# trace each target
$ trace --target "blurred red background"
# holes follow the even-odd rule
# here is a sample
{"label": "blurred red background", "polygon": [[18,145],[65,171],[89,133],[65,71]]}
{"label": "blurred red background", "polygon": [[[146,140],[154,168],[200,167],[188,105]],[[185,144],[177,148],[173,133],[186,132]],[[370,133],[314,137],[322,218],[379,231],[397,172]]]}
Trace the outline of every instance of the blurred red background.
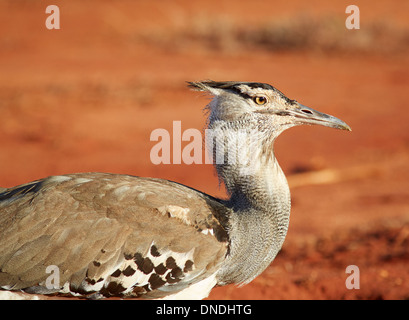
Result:
{"label": "blurred red background", "polygon": [[[186,88],[185,81],[208,79],[267,82],[303,104],[341,118],[353,128],[351,133],[317,127],[299,127],[284,133],[276,142],[276,155],[289,180],[293,203],[290,227],[283,249],[269,268],[249,285],[239,288],[232,286],[213,289],[209,299],[409,299],[409,113],[407,108],[409,76],[409,4],[406,0],[386,1],[359,1],[360,30],[348,30],[345,25],[347,1],[237,1],[229,0],[187,1],[52,1],[3,1],[0,6],[0,186],[9,187],[51,175],[79,172],[98,171],[165,178],[185,184],[215,196],[225,196],[210,165],[153,165],[148,154],[155,143],[150,141],[150,133],[158,127],[171,131],[173,121],[182,120],[182,131],[191,128],[203,129],[205,122],[203,108],[209,100]],[[47,30],[45,8],[51,4],[60,7],[61,30]],[[360,290],[348,290],[345,285],[347,265],[357,265],[360,269]]]}

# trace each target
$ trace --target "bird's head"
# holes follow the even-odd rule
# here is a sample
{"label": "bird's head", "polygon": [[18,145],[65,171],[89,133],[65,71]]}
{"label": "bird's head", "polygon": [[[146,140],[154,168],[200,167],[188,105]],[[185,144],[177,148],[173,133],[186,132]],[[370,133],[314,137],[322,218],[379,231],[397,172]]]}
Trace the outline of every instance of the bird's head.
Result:
{"label": "bird's head", "polygon": [[190,87],[196,90],[208,92],[214,96],[213,100],[208,106],[210,113],[210,121],[218,120],[222,121],[231,122],[254,123],[262,127],[266,125],[278,134],[284,130],[293,126],[304,124],[312,125],[315,124],[350,131],[350,127],[343,121],[333,116],[322,113],[298,103],[296,100],[292,100],[287,97],[280,91],[268,84],[252,82],[235,82],[229,81],[223,82],[213,81],[188,82]]}

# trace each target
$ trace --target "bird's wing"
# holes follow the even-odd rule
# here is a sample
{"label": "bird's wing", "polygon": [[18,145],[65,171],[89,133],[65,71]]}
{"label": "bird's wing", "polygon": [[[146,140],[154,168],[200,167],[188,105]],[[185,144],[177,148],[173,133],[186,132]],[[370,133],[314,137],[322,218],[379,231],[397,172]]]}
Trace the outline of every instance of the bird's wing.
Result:
{"label": "bird's wing", "polygon": [[94,173],[85,173],[50,177],[3,191],[0,195],[0,287],[4,290],[23,290],[30,293],[59,294],[69,294],[96,297],[108,297],[112,296],[158,298],[180,291],[208,277],[217,271],[227,252],[228,241],[225,221],[228,211],[220,202],[195,190],[170,181],[121,175]]}

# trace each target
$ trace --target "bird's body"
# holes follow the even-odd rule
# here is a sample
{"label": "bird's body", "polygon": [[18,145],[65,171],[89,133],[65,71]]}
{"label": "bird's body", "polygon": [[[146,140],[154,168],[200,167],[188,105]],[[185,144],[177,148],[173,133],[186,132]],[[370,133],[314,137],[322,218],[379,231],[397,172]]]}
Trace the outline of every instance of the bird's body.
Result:
{"label": "bird's body", "polygon": [[200,299],[206,297],[215,285],[249,283],[268,266],[281,248],[288,229],[290,210],[290,194],[286,179],[274,155],[273,142],[281,132],[308,117],[322,124],[343,129],[350,129],[347,125],[336,118],[319,113],[285,97],[281,92],[266,84],[252,83],[203,81],[191,84],[194,88],[212,93],[215,97],[208,107],[209,111],[208,128],[212,130],[214,139],[212,145],[218,177],[224,182],[230,198],[218,199],[183,185],[166,180],[102,173],[83,173],[51,177],[0,191],[0,295],[13,292],[42,295],[78,296],[90,298],[121,297]]}
{"label": "bird's body", "polygon": [[193,283],[201,281],[207,273],[216,273],[227,250],[227,232],[217,217],[226,215],[225,207],[215,200],[199,192],[179,184],[164,180],[102,173],[85,173],[51,177],[12,189],[2,194],[4,200],[0,202],[0,232],[2,236],[0,250],[0,284],[31,292],[54,293],[55,289],[37,288],[50,274],[44,273],[47,266],[54,265],[59,268],[59,281],[64,293],[94,297],[126,296],[133,297],[159,298],[177,292]]}

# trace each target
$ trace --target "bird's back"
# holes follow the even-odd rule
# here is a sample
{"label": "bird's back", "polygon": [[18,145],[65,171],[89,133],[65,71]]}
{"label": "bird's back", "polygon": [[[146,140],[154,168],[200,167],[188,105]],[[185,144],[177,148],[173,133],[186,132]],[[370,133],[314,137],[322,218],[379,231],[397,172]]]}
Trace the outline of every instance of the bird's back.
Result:
{"label": "bird's back", "polygon": [[[177,293],[197,283],[204,282],[209,286],[207,293],[216,282],[215,275],[226,255],[228,242],[227,225],[228,208],[215,199],[195,190],[171,181],[122,175],[98,173],[85,173],[51,177],[5,190],[0,193],[0,287],[4,290],[21,290],[31,293],[79,295],[95,298],[115,296],[128,297],[160,298]],[[52,270],[58,270],[58,276],[47,282],[54,274]],[[185,298],[203,298],[193,296]]]}

